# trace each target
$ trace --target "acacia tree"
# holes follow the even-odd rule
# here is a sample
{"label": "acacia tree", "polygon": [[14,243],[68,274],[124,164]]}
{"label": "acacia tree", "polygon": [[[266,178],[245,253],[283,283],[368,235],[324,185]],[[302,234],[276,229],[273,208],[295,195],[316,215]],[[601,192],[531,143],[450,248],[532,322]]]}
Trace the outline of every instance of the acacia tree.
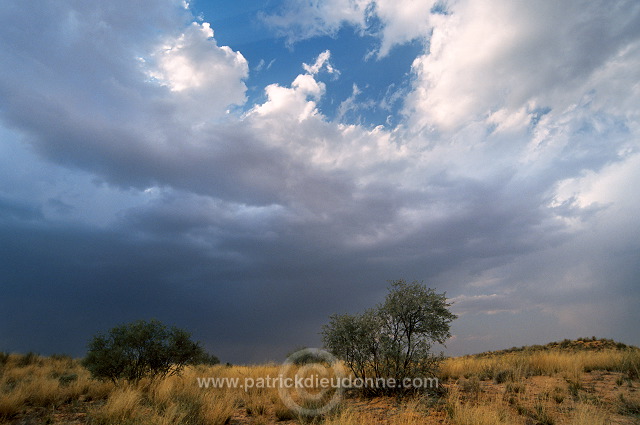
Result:
{"label": "acacia tree", "polygon": [[386,366],[385,375],[401,380],[406,377],[417,376],[433,372],[440,357],[431,354],[431,347],[434,342],[442,344],[450,337],[450,322],[457,317],[447,309],[451,304],[447,302],[445,294],[440,294],[418,282],[407,283],[403,280],[392,281],[390,291],[385,300],[378,310],[381,318],[382,328],[382,351]]}
{"label": "acacia tree", "polygon": [[[433,342],[443,344],[450,336],[450,324],[457,316],[449,311],[450,306],[444,293],[439,294],[417,281],[409,283],[403,280],[390,281],[389,292],[383,304],[360,315],[334,315],[330,317],[330,323],[324,326],[322,333],[325,347],[345,362],[357,378],[394,378],[396,383],[401,383],[406,377],[420,377],[433,376],[442,357],[431,352]],[[368,392],[379,392],[379,390],[368,388]]]}
{"label": "acacia tree", "polygon": [[83,361],[83,365],[89,370],[94,378],[111,380],[115,382],[119,379],[125,379],[132,382],[136,382],[146,376],[155,378],[179,373],[187,364],[200,362],[204,359],[211,361],[218,360],[213,356],[207,355],[198,342],[191,341],[189,332],[173,327],[169,328],[156,320],[148,322],[140,320],[132,323],[115,327],[109,331],[108,335],[98,334],[89,342],[87,355]]}
{"label": "acacia tree", "polygon": [[381,325],[380,321],[374,310],[369,310],[362,315],[338,314],[330,316],[330,323],[324,326],[322,334],[325,347],[346,364],[352,371],[356,377],[365,379],[370,376],[374,377],[378,375],[378,364],[377,359],[380,355],[380,340],[378,336]]}

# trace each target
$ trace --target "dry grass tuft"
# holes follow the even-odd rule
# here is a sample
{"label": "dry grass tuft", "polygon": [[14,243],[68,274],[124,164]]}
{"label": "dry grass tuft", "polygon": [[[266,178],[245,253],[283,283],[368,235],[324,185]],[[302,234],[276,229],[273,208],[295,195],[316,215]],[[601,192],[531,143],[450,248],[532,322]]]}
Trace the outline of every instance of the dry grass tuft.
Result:
{"label": "dry grass tuft", "polygon": [[142,395],[138,389],[134,387],[126,386],[128,387],[117,388],[110,394],[105,404],[101,407],[95,410],[92,415],[93,423],[100,425],[118,425],[133,424],[139,422],[143,415],[140,409],[141,405]]}
{"label": "dry grass tuft", "polygon": [[16,415],[22,411],[24,407],[24,399],[21,394],[10,393],[8,394],[3,394],[0,398],[0,419],[7,419],[12,417]]}
{"label": "dry grass tuft", "polygon": [[576,406],[572,420],[571,425],[605,425],[610,423],[608,413],[590,404],[581,403]]}
{"label": "dry grass tuft", "polygon": [[234,402],[234,398],[232,395],[223,393],[221,394],[210,393],[202,396],[203,403],[202,406],[201,417],[204,423],[212,425],[222,425],[227,424],[235,411]]}
{"label": "dry grass tuft", "polygon": [[463,403],[460,391],[456,386],[449,393],[446,400],[445,409],[453,425],[485,425],[508,424],[515,424],[519,423],[515,416],[505,407],[493,405],[488,403]]}

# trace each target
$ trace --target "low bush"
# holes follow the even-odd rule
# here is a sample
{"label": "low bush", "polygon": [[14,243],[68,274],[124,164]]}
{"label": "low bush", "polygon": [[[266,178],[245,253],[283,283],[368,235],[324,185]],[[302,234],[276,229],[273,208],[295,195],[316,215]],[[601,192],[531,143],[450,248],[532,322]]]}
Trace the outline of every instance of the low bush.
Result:
{"label": "low bush", "polygon": [[207,355],[198,343],[191,341],[189,333],[174,327],[169,328],[155,319],[149,322],[141,321],[116,327],[110,330],[108,335],[97,334],[89,344],[88,354],[82,363],[91,373],[94,378],[116,382],[120,379],[124,379],[130,382],[139,382],[143,377],[156,378],[180,373],[186,365],[203,360],[212,361],[212,357]]}
{"label": "low bush", "polygon": [[514,377],[514,373],[513,370],[507,369],[506,370],[502,370],[496,373],[494,377],[495,382],[498,384],[504,383],[509,381],[513,381]]}

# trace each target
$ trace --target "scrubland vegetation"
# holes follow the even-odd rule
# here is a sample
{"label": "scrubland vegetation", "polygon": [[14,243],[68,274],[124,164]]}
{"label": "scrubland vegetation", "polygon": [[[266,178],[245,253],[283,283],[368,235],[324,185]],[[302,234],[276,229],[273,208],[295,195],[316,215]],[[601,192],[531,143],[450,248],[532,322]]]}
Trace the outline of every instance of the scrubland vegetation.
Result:
{"label": "scrubland vegetation", "polygon": [[329,425],[382,424],[400,425],[427,424],[481,425],[486,424],[640,424],[640,350],[601,340],[583,340],[582,344],[575,340],[563,347],[559,344],[446,359],[440,366],[440,391],[400,397],[364,397],[356,392],[347,392],[335,410],[320,417],[301,417],[287,408],[274,388],[200,388],[197,377],[259,378],[278,375],[280,365],[242,366],[186,366],[181,376],[166,376],[158,379],[144,378],[135,383],[93,380],[79,360],[63,356],[40,357],[34,354],[21,355],[0,353],[0,424],[38,423],[49,424],[253,424],[325,424]]}

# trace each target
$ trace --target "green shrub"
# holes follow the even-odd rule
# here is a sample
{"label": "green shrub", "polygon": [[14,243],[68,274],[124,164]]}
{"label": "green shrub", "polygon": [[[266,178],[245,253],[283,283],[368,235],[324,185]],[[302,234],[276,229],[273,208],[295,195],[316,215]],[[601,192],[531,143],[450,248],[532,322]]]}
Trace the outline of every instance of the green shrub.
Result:
{"label": "green shrub", "polygon": [[83,365],[90,371],[93,377],[101,380],[108,379],[115,382],[119,379],[125,379],[132,382],[136,382],[145,377],[155,378],[180,373],[185,366],[207,356],[199,344],[190,340],[190,333],[174,327],[169,328],[156,320],[149,321],[140,321],[116,327],[110,330],[108,335],[99,334],[89,343],[87,355],[83,361]]}

